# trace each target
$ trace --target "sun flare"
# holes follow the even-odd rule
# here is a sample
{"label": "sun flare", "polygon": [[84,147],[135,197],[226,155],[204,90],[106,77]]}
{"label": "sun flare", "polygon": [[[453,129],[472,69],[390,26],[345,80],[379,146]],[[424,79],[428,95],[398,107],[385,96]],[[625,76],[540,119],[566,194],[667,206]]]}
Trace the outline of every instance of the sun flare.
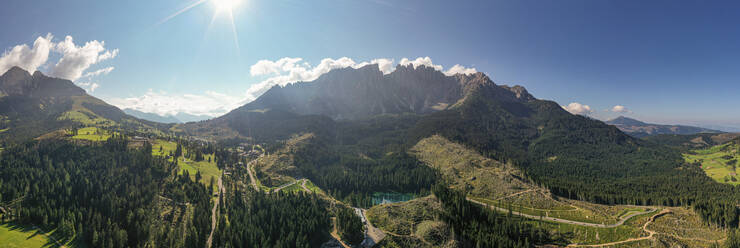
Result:
{"label": "sun flare", "polygon": [[212,1],[218,12],[224,12],[222,11],[230,12],[236,7],[240,4],[241,0],[212,0]]}

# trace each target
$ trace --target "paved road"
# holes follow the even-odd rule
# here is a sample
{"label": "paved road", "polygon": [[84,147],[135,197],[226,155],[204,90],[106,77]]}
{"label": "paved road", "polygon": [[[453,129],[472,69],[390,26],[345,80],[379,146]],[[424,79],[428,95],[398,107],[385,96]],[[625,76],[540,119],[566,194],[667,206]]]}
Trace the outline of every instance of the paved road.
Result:
{"label": "paved road", "polygon": [[295,184],[298,182],[302,181],[305,179],[300,179],[289,183],[287,183],[276,188],[272,191],[274,193],[280,191],[285,188]]}
{"label": "paved road", "polygon": [[[635,216],[652,212],[657,210],[654,208],[650,208],[650,210],[645,212],[639,212],[630,214],[623,217],[616,223],[612,224],[601,224],[581,222],[569,220],[550,217],[530,215],[514,211],[512,211],[512,214],[532,219],[539,219],[556,222],[583,226],[603,228],[612,228],[623,225],[625,221]],[[502,212],[507,212],[510,210],[494,206],[481,202],[475,200],[470,198],[466,198],[471,202],[485,206]]]}
{"label": "paved road", "polygon": [[373,226],[367,218],[366,215],[365,209],[357,208],[353,208],[356,214],[360,216],[365,226],[365,238],[361,244],[361,246],[366,247],[371,247],[380,242],[386,236],[383,231]]}

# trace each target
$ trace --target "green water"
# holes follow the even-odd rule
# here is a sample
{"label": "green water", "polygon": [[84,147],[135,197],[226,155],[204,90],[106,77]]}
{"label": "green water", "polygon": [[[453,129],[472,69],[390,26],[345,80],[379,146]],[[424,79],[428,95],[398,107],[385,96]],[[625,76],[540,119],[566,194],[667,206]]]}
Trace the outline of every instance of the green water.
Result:
{"label": "green water", "polygon": [[406,193],[386,192],[375,192],[372,196],[372,204],[375,205],[393,203],[408,201],[416,198],[416,195],[411,193]]}

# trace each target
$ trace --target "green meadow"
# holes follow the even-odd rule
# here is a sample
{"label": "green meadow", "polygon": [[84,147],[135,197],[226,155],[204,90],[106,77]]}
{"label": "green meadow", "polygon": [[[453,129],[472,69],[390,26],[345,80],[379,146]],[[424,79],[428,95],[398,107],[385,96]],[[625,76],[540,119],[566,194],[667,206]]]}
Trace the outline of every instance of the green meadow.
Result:
{"label": "green meadow", "polygon": [[716,146],[706,149],[696,150],[683,154],[685,160],[690,163],[698,163],[706,174],[717,182],[735,185],[740,184],[738,176],[737,177],[739,171],[737,167],[738,163],[738,152],[739,146],[733,142]]}

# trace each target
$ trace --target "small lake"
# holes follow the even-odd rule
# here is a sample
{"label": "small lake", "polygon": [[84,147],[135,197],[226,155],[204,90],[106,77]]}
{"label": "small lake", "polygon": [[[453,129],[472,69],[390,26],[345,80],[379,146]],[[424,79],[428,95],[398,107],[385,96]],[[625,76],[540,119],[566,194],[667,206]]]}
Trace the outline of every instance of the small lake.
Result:
{"label": "small lake", "polygon": [[372,204],[375,205],[393,203],[408,201],[413,199],[417,197],[415,194],[409,193],[384,192],[375,192],[372,196]]}

